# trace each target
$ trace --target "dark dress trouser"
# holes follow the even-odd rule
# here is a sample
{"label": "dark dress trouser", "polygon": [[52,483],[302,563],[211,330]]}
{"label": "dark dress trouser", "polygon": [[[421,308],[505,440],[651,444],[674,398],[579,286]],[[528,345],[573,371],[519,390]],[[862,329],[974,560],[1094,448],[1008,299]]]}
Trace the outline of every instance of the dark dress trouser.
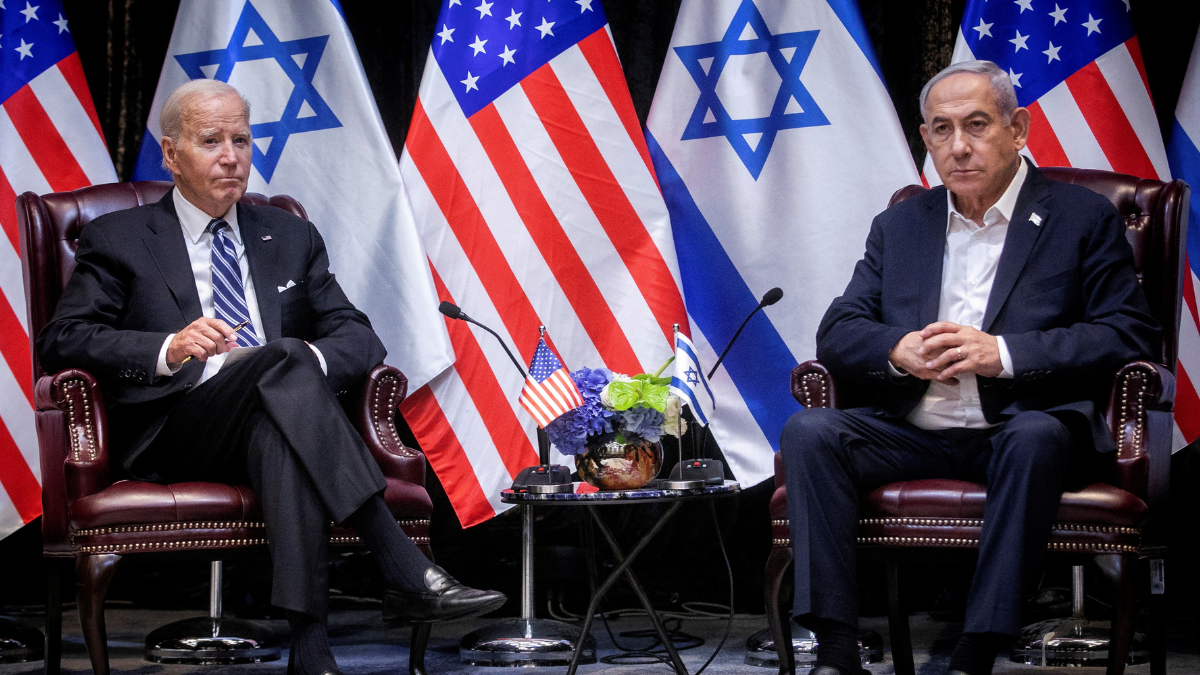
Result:
{"label": "dark dress trouser", "polygon": [[162,482],[205,481],[251,484],[261,501],[273,567],[272,604],[326,620],[328,600],[328,545],[330,521],[341,523],[369,498],[387,485],[368,448],[347,418],[308,344],[298,339],[282,337],[188,391],[172,409],[160,433],[138,460],[137,471],[154,470]]}
{"label": "dark dress trouser", "polygon": [[1035,570],[1044,551],[1063,490],[1064,477],[1075,442],[1067,426],[1050,414],[1034,411],[1022,412],[999,426],[986,429],[921,430],[902,420],[888,420],[859,411],[813,408],[794,414],[785,427],[780,441],[787,473],[788,508],[795,561],[795,596],[793,614],[804,624],[809,616],[857,625],[856,550],[860,496],[890,482],[928,478],[950,478],[986,484],[988,493],[979,548],[979,560],[969,593],[964,632],[1020,633],[1024,583]]}

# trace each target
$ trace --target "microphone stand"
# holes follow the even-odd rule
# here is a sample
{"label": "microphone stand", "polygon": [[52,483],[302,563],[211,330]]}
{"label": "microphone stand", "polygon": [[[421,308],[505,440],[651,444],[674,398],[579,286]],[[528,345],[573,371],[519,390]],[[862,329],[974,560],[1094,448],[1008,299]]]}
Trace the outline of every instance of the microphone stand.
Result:
{"label": "microphone stand", "polygon": [[[521,562],[521,614],[519,618],[503,620],[468,633],[459,642],[460,662],[476,666],[508,666],[547,667],[568,666],[579,639],[578,629],[572,624],[549,619],[539,619],[534,616],[534,522],[532,506],[523,503],[520,507],[522,521]],[[550,442],[544,429],[537,428],[540,465],[523,468],[513,483],[512,489],[533,492],[572,492],[573,488],[569,468],[559,465],[549,465]],[[452,303],[442,302],[438,310],[449,318],[467,321],[482,328],[496,337],[524,379],[528,375],[499,335],[486,326],[470,318]],[[596,663],[594,638],[587,634],[579,664]],[[544,326],[538,330],[544,336]]]}
{"label": "microphone stand", "polygon": [[[692,461],[685,462],[681,461],[672,473],[671,480],[684,481],[703,481],[707,485],[721,485],[724,481],[724,467],[721,461],[702,457],[707,438],[707,427],[701,427],[693,437],[693,443],[699,445],[698,453],[694,448]],[[711,379],[750,320],[765,307],[775,304],[783,297],[781,288],[775,287],[766,292],[759,302],[738,327],[706,377]]]}

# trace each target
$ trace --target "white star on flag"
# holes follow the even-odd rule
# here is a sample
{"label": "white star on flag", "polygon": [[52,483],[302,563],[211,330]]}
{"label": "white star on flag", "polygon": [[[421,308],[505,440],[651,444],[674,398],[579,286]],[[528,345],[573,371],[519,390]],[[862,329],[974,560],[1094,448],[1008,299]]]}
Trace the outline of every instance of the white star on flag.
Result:
{"label": "white star on flag", "polygon": [[553,36],[552,28],[555,22],[549,22],[543,17],[542,23],[535,28],[541,33],[542,40],[548,35]]}
{"label": "white star on flag", "polygon": [[481,40],[477,34],[474,42],[469,45],[474,51],[474,56],[478,56],[478,54],[482,53],[486,53],[484,46],[488,40]]}
{"label": "white star on flag", "polygon": [[519,13],[512,9],[510,16],[504,19],[510,23],[510,30],[515,27],[521,25],[520,18],[523,13]]}
{"label": "white star on flag", "polygon": [[1021,49],[1028,49],[1026,43],[1029,37],[1028,35],[1022,36],[1017,29],[1015,38],[1008,41],[1016,46],[1015,47],[1014,52],[1018,51]]}
{"label": "white star on flag", "polygon": [[456,5],[460,5],[461,7],[461,0],[449,0],[449,7],[452,7]]}
{"label": "white star on flag", "polygon": [[510,49],[506,44],[504,51],[499,54],[499,57],[503,59],[502,67],[510,63],[514,63],[513,54],[515,54],[515,50]]}
{"label": "white star on flag", "polygon": [[990,27],[994,25],[993,23],[985,23],[981,17],[979,25],[971,29],[978,32],[980,39],[985,36],[991,37]]}
{"label": "white star on flag", "polygon": [[20,11],[21,14],[25,15],[26,19],[26,23],[32,20],[38,20],[36,13],[40,6],[33,6],[27,1],[25,9]]}
{"label": "white star on flag", "polygon": [[1014,87],[1018,88],[1021,87],[1020,79],[1023,73],[1015,73],[1010,67],[1009,71],[1009,75]]}
{"label": "white star on flag", "polygon": [[1021,9],[1019,13],[1023,14],[1024,11],[1028,10],[1032,11],[1032,5],[1031,7],[1032,0],[1014,0],[1014,4],[1020,5]]}
{"label": "white star on flag", "polygon": [[1049,13],[1049,16],[1053,17],[1055,21],[1054,25],[1056,25],[1060,22],[1065,22],[1065,13],[1069,10],[1065,8],[1060,8],[1056,2],[1055,7],[1055,11]]}
{"label": "white star on flag", "polygon": [[20,61],[27,57],[33,58],[32,57],[31,49],[34,43],[26,43],[24,39],[21,39],[21,44],[19,47],[13,48],[21,54]]}
{"label": "white star on flag", "polygon": [[1048,55],[1048,64],[1055,60],[1061,60],[1057,53],[1061,50],[1061,47],[1054,46],[1052,42],[1049,42],[1047,50],[1042,51],[1042,53]]}
{"label": "white star on flag", "polygon": [[481,0],[481,4],[475,7],[476,10],[480,12],[480,20],[485,16],[492,16],[491,9],[494,3],[490,3],[485,0]]}
{"label": "white star on flag", "polygon": [[443,46],[447,41],[453,42],[452,34],[457,29],[450,28],[445,24],[443,24],[443,28],[441,32],[437,33],[437,36],[441,38]]}
{"label": "white star on flag", "polygon": [[1093,32],[1100,33],[1099,25],[1102,19],[1094,19],[1092,15],[1089,13],[1087,22],[1080,24],[1088,29],[1087,35],[1090,36]]}
{"label": "white star on flag", "polygon": [[467,78],[461,81],[460,82],[466,86],[465,92],[469,92],[473,89],[478,90],[476,83],[479,78],[480,77],[474,76],[473,77],[469,71],[467,73]]}
{"label": "white star on flag", "polygon": [[593,11],[591,6],[592,0],[575,0],[576,4],[580,5],[581,9],[581,14],[586,11]]}
{"label": "white star on flag", "polygon": [[51,22],[59,28],[59,35],[63,32],[70,32],[68,28],[68,23],[65,19],[61,13],[59,13],[57,21]]}

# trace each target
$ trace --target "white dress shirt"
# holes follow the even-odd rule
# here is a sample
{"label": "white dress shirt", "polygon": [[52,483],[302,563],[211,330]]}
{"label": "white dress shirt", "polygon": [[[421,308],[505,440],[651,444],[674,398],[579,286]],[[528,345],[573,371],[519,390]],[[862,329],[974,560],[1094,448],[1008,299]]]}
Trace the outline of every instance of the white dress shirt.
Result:
{"label": "white dress shirt", "polygon": [[[1012,217],[1018,196],[1028,174],[1028,168],[1022,158],[1016,174],[999,200],[984,213],[982,226],[966,218],[957,210],[952,193],[947,192],[948,212],[946,243],[944,251],[938,321],[947,321],[981,330],[988,300],[1003,249],[1009,223]],[[970,428],[985,428],[991,426],[983,416],[976,375],[960,373],[957,385],[932,380],[925,395],[907,417],[909,422],[922,429]],[[1002,368],[1000,378],[1013,378],[1012,358],[1003,337],[996,336]]]}
{"label": "white dress shirt", "polygon": [[[173,203],[182,229],[199,298],[203,317],[216,318],[213,300],[212,269],[212,242],[215,235],[206,231],[213,218],[185,199],[178,189],[173,189]],[[229,225],[227,234],[232,242],[239,267],[250,320],[259,343],[266,344],[254,282],[249,270],[237,217],[236,203],[222,218]],[[198,383],[203,383],[218,372],[228,356],[227,352],[208,357]],[[160,350],[156,371],[158,376],[170,376],[176,373],[167,365],[167,348],[176,334],[167,337]],[[323,372],[327,372],[325,360],[318,349],[310,345],[317,357]],[[250,327],[246,327],[237,333],[242,335],[250,331]],[[243,342],[239,341],[239,346],[246,346]]]}

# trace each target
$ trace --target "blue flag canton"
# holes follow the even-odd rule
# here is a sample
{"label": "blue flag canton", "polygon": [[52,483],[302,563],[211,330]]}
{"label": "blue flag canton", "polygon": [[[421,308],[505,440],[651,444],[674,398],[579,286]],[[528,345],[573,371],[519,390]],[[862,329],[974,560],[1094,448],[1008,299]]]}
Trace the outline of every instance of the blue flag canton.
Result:
{"label": "blue flag canton", "polygon": [[564,366],[545,343],[544,339],[540,339],[536,349],[533,360],[529,368],[529,375],[539,383],[543,382],[553,374]]}
{"label": "blue flag canton", "polygon": [[439,15],[432,46],[433,54],[465,115],[470,117],[555,57],[605,26],[607,20],[600,0],[447,0]]}
{"label": "blue flag canton", "polygon": [[60,0],[41,0],[36,4],[23,0],[0,0],[0,103],[4,102],[33,79],[76,51]]}
{"label": "blue flag canton", "polygon": [[961,31],[975,58],[994,61],[1011,75],[1020,105],[1029,105],[1083,67],[1135,35],[1128,0],[973,0],[964,13]]}

